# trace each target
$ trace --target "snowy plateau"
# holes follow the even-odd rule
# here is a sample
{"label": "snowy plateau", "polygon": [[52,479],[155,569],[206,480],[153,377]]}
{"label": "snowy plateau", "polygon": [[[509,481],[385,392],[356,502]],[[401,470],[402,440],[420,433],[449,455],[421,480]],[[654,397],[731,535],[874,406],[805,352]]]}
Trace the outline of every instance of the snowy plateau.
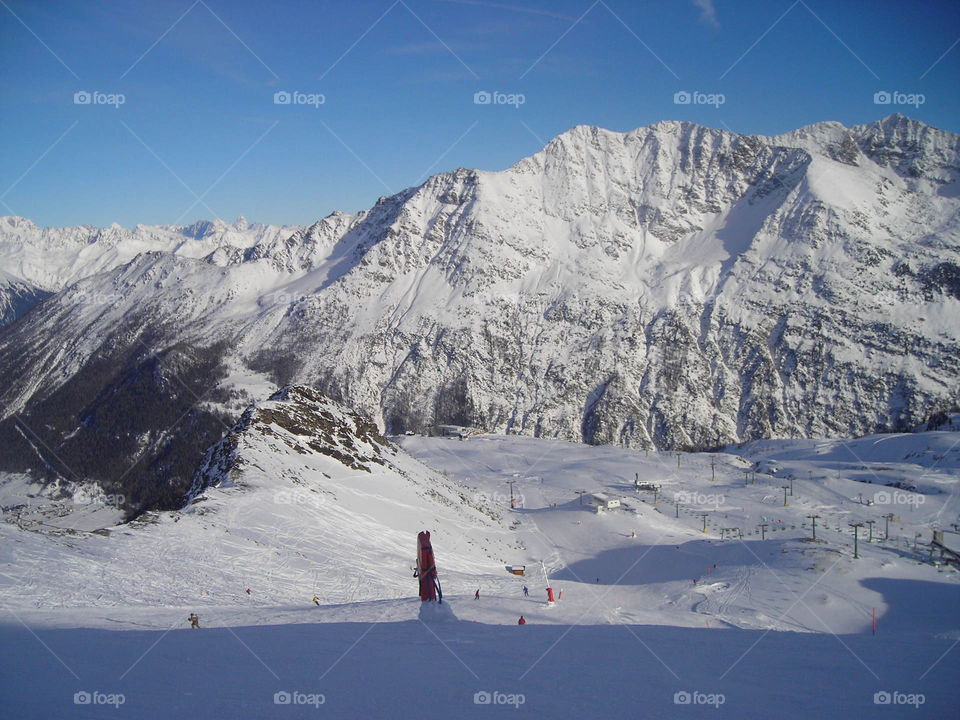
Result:
{"label": "snowy plateau", "polygon": [[[216,221],[177,226],[41,228],[23,217],[0,217],[0,566],[0,715],[13,718],[768,718],[956,718],[960,704],[960,533],[960,137],[897,114],[864,126],[819,123],[776,137],[745,136],[676,121],[622,133],[577,126],[507,170],[444,172],[356,214],[335,213],[307,227]],[[421,603],[413,568],[419,531],[430,530],[444,602]]]}

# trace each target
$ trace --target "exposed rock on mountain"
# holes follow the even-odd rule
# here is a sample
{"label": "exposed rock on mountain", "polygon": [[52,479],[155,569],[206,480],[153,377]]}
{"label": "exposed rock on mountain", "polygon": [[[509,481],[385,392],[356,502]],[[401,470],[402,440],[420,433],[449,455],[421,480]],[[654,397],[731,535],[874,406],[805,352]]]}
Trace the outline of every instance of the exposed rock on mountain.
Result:
{"label": "exposed rock on mountain", "polygon": [[[197,423],[196,444],[216,442],[218,418],[236,418],[246,404],[292,382],[311,385],[376,421],[383,431],[426,430],[438,423],[634,447],[699,448],[755,438],[845,436],[912,425],[960,403],[960,137],[898,115],[855,128],[828,121],[776,137],[743,136],[686,123],[666,122],[624,133],[577,126],[505,172],[458,170],[437,175],[356,215],[335,214],[303,230],[179,230],[181,241],[137,256],[86,251],[98,260],[67,272],[51,252],[41,272],[28,262],[61,235],[67,245],[111,243],[116,229],[31,230],[23,219],[0,219],[0,263],[16,277],[57,293],[0,331],[0,369],[10,380],[0,434],[19,443],[0,458],[0,468],[35,469],[45,446],[70,465],[88,435],[141,449],[154,481],[168,473],[163,452],[184,468],[201,461],[202,449],[184,446],[178,429],[163,447],[164,420],[117,424],[98,411],[126,392],[151,387],[164,418],[185,412]],[[35,450],[23,446],[14,418],[36,431]],[[160,391],[185,374],[192,397]],[[110,485],[92,463],[77,471]]]}

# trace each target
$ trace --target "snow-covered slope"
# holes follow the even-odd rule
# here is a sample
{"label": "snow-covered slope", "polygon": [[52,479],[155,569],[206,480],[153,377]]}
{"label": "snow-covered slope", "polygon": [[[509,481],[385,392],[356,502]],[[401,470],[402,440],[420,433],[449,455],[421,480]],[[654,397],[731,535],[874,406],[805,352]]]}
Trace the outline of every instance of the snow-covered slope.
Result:
{"label": "snow-covered slope", "polygon": [[[203,448],[216,440],[215,413],[235,418],[242,405],[292,381],[319,387],[395,433],[449,422],[494,431],[636,447],[707,447],[757,438],[845,436],[914,425],[960,403],[959,137],[895,114],[877,123],[847,128],[830,121],[774,138],[745,136],[686,123],[666,122],[624,133],[578,126],[504,172],[460,170],[437,175],[356,215],[335,214],[304,230],[236,246],[147,253],[123,265],[92,263],[90,272],[0,333],[0,370],[12,380],[4,400],[0,468],[25,472],[43,464],[10,426],[14,412],[79,475],[105,480],[83,463],[79,447],[111,432],[96,421],[117,416],[116,397],[145,381],[166,389],[153,395],[162,418],[192,409]],[[153,447],[139,474],[164,452],[199,462],[199,448],[156,443],[166,428],[151,420],[119,433],[132,448]],[[176,381],[188,374],[194,404]]]}
{"label": "snow-covered slope", "polygon": [[[73,512],[41,513],[34,499],[13,497],[26,486],[5,484],[1,597],[11,608],[118,607],[134,606],[231,608],[232,623],[253,620],[245,588],[253,590],[255,608],[273,608],[275,621],[302,622],[315,592],[328,607],[320,619],[374,621],[385,612],[395,619],[416,615],[416,604],[384,605],[383,601],[417,596],[410,570],[418,530],[430,529],[445,591],[461,619],[512,625],[520,611],[536,623],[640,624],[843,633],[869,632],[873,609],[886,632],[957,633],[960,629],[953,614],[960,587],[958,568],[927,563],[932,529],[945,530],[946,544],[954,549],[960,497],[960,436],[949,430],[826,441],[759,441],[713,453],[654,453],[511,436],[477,436],[465,441],[414,436],[392,443],[367,420],[307,388],[291,387],[252,407],[209,453],[183,510],[145,514],[129,524],[92,527],[92,508],[107,506],[105,496],[73,500]],[[921,582],[931,598],[920,623],[907,588]],[[601,492],[620,500],[620,507],[597,514],[589,494]],[[556,608],[544,607],[542,563],[561,602]],[[853,558],[853,522],[874,524],[860,527],[859,558]],[[483,604],[461,603],[480,587]],[[509,574],[506,566],[527,566],[524,578]],[[816,542],[812,542],[812,516],[817,515]]]}
{"label": "snow-covered slope", "polygon": [[38,304],[48,297],[50,293],[35,286],[0,269],[0,327],[14,321],[34,306]]}
{"label": "snow-covered slope", "polygon": [[[308,388],[291,387],[252,407],[208,454],[183,511],[145,514],[127,525],[117,525],[106,497],[64,498],[58,503],[21,483],[3,485],[4,598],[18,606],[45,607],[68,605],[121,606],[231,605],[251,599],[242,594],[249,587],[256,602],[276,605],[308,603],[315,593],[327,604],[405,597],[417,590],[411,575],[418,531],[430,528],[449,565],[444,584],[463,592],[463,577],[494,572],[503,565],[508,533],[499,510],[469,488],[430,469],[384,438],[374,425]],[[96,507],[102,524],[94,527]]]}
{"label": "snow-covered slope", "polygon": [[[533,717],[627,717],[681,718],[694,713],[741,718],[950,717],[957,700],[960,576],[956,567],[931,561],[928,544],[935,527],[955,549],[960,493],[960,416],[948,417],[941,430],[830,440],[759,441],[713,453],[660,453],[515,436],[477,436],[464,440],[404,436],[392,444],[373,424],[310,389],[294,387],[250,408],[207,456],[187,508],[147,514],[134,523],[97,531],[31,526],[0,522],[0,639],[15,659],[0,675],[0,697],[8,714],[28,718],[84,716],[73,693],[123,694],[118,713],[135,718],[313,716],[450,718],[498,715],[482,693],[500,693]],[[415,532],[431,529],[447,612],[420,603],[411,571]],[[322,694],[317,706],[280,707],[276,693]],[[578,493],[604,492],[622,504],[599,514]],[[186,629],[192,611],[199,614],[201,631]],[[525,576],[509,574],[506,566],[526,566]],[[559,602],[545,603],[548,583]],[[855,557],[853,523],[861,523]],[[815,542],[809,517],[818,516]]]}

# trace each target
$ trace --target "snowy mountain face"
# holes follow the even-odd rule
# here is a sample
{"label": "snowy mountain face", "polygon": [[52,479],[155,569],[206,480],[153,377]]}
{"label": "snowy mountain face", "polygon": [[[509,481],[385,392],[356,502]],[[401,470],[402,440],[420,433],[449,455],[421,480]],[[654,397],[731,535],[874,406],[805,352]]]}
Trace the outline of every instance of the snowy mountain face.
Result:
{"label": "snowy mountain face", "polygon": [[0,327],[14,321],[35,305],[39,304],[51,294],[31,284],[0,270]]}
{"label": "snowy mountain face", "polygon": [[275,226],[249,223],[242,216],[233,225],[220,221],[203,221],[187,226],[136,226],[132,231],[117,224],[104,228],[90,227],[40,228],[27,218],[3,217],[0,221],[0,268],[23,281],[49,292],[56,292],[83,278],[123,266],[143,252],[162,252],[190,258],[203,258],[218,250],[223,253],[231,249],[246,249],[259,243],[268,244],[287,237],[301,228],[290,226]]}
{"label": "snowy mountain face", "polygon": [[45,502],[22,483],[1,485],[0,498],[4,519],[36,533],[20,533],[12,524],[0,523],[4,548],[16,548],[16,557],[32,557],[46,547],[39,567],[2,558],[7,570],[16,565],[21,576],[3,588],[9,601],[13,595],[31,607],[70,604],[144,605],[195,604],[206,606],[235,604],[246,586],[254,588],[256,602],[308,604],[314,594],[331,604],[416,595],[417,583],[409,569],[414,563],[417,533],[427,527],[443,547],[450,572],[444,574],[451,588],[475,581],[459,577],[502,570],[508,548],[508,532],[499,511],[474,490],[429,468],[383,437],[375,425],[307,387],[289,387],[245,410],[240,419],[207,454],[184,507],[176,512],[147,513],[118,528],[105,498],[62,498],[56,503]]}
{"label": "snowy mountain face", "polygon": [[757,438],[854,436],[881,429],[912,426],[960,403],[960,226],[960,137],[897,115],[866,126],[822,123],[776,137],[744,136],[685,123],[665,122],[623,134],[579,126],[503,173],[462,170],[437,175],[356,215],[335,214],[305,229],[264,231],[237,241],[231,233],[145,245],[136,256],[132,240],[79,265],[81,229],[57,231],[70,251],[62,255],[45,250],[53,240],[20,218],[0,221],[0,263],[9,274],[57,293],[0,331],[0,370],[9,380],[0,432],[0,468],[111,481],[139,459],[124,481],[167,490],[144,494],[141,503],[162,505],[188,490],[193,468],[247,403],[291,382],[315,386],[395,433],[445,423],[598,444],[667,448],[707,447]]}

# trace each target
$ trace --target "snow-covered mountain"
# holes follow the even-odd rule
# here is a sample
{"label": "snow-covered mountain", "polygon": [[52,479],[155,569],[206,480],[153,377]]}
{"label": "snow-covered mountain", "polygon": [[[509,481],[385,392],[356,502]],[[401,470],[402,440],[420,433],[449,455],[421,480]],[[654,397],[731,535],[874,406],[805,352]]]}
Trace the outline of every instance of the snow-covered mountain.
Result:
{"label": "snow-covered mountain", "polygon": [[0,269],[0,327],[14,321],[32,307],[48,297],[51,293],[27,282]]}
{"label": "snow-covered mountain", "polygon": [[[25,574],[3,588],[6,599],[40,607],[64,604],[233,604],[247,586],[255,589],[257,602],[306,604],[315,593],[328,604],[416,595],[416,581],[411,578],[418,531],[428,528],[444,548],[450,571],[445,580],[462,591],[463,577],[502,570],[508,550],[508,531],[499,510],[476,491],[425,466],[381,435],[375,425],[307,387],[290,387],[247,409],[219,443],[209,450],[182,511],[145,514],[117,529],[116,495],[54,497],[22,482],[0,484],[3,544],[15,554],[2,558]],[[42,547],[50,555],[41,567],[30,567],[13,558],[31,556]],[[115,558],[107,567],[100,553]]]}
{"label": "snow-covered mountain", "polygon": [[687,123],[665,122],[625,133],[578,126],[504,172],[460,170],[437,175],[356,215],[334,214],[306,229],[273,229],[237,240],[230,232],[151,245],[141,255],[97,251],[86,265],[44,249],[43,230],[10,232],[29,221],[0,220],[0,262],[7,272],[56,293],[0,332],[0,370],[9,379],[0,434],[0,467],[11,471],[55,467],[58,473],[106,481],[140,458],[129,476],[167,485],[171,492],[141,501],[167,503],[192,482],[191,469],[245,405],[293,381],[317,387],[394,433],[448,422],[502,432],[641,447],[704,447],[756,438],[858,435],[880,429],[909,426],[960,403],[960,137],[895,114],[876,123],[848,128],[828,121],[776,137],[744,136]]}
{"label": "snow-covered mountain", "polygon": [[131,230],[116,224],[103,228],[88,226],[53,228],[40,228],[29,219],[17,217],[2,217],[0,221],[0,255],[3,271],[48,292],[58,291],[80,279],[125,265],[141,253],[162,252],[190,258],[201,258],[220,248],[235,248],[244,250],[259,243],[269,243],[284,239],[301,228],[294,226],[278,226],[248,223],[242,216],[231,225],[221,220],[197,222],[191,225],[157,226],[138,225]]}

